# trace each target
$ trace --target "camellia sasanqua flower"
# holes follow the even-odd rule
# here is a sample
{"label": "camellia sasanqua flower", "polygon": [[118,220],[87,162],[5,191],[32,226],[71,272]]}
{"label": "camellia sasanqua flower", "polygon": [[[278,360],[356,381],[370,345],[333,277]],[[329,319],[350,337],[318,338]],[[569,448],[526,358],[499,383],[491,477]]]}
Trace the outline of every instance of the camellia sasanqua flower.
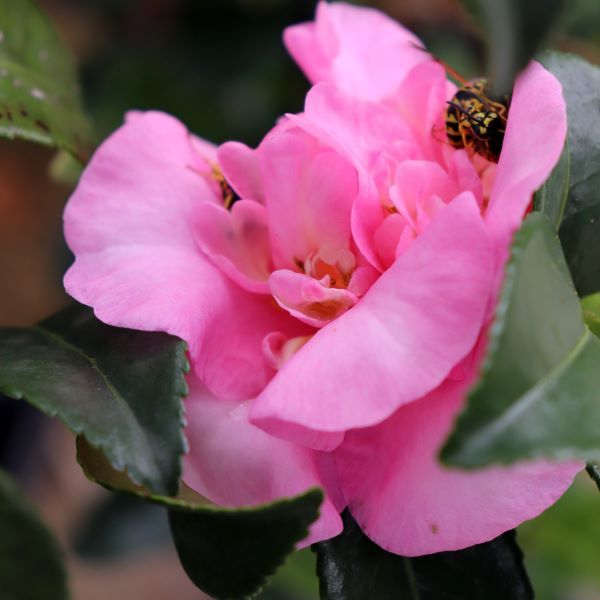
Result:
{"label": "camellia sasanqua flower", "polygon": [[321,486],[327,498],[305,544],[336,536],[342,530],[341,511],[348,508],[363,530],[377,545],[398,554],[411,556],[461,548],[487,541],[543,511],[564,493],[581,464],[537,462],[467,472],[445,469],[436,456],[478,375],[512,237],[528,209],[535,190],[545,181],[560,156],[566,133],[565,105],[559,82],[537,63],[531,63],[515,83],[502,152],[497,165],[448,144],[442,137],[446,102],[455,91],[442,66],[420,48],[420,40],[377,10],[321,2],[314,22],[290,27],[285,33],[286,46],[312,83],[302,114],[283,116],[255,150],[233,141],[216,147],[190,134],[177,119],[159,112],[136,113],[96,151],[65,211],[65,233],[76,259],[65,278],[66,289],[77,300],[93,307],[98,318],[111,325],[173,333],[187,342],[193,367],[186,406],[190,449],[185,461],[184,481],[219,506],[251,506]]}

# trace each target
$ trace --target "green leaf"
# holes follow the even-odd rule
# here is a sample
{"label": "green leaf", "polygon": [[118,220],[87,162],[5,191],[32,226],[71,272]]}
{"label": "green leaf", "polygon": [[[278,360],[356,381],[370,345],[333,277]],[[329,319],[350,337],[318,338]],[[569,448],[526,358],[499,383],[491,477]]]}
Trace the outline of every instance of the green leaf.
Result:
{"label": "green leaf", "polygon": [[508,532],[490,542],[453,552],[446,552],[413,558],[402,557],[385,551],[375,544],[364,535],[347,510],[344,514],[344,532],[335,538],[312,546],[317,554],[317,571],[320,581],[321,600],[363,600],[368,598],[384,600],[529,600],[534,597],[523,564],[523,556],[516,543],[514,532]]}
{"label": "green leaf", "polygon": [[600,466],[594,463],[588,463],[585,469],[600,490]]}
{"label": "green leaf", "polygon": [[84,165],[72,155],[65,151],[59,150],[54,157],[49,166],[49,175],[53,180],[70,187],[75,187],[83,171]]}
{"label": "green leaf", "polygon": [[96,319],[87,307],[74,305],[36,327],[0,330],[0,392],[17,399],[23,398],[47,414],[60,417],[71,430],[85,436],[92,445],[102,448],[113,465],[120,470],[126,469],[133,480],[159,493],[171,495],[176,493],[181,468],[180,459],[186,448],[182,422],[182,398],[187,392],[184,373],[188,368],[184,343],[168,334],[135,331],[107,326]]}
{"label": "green leaf", "polygon": [[567,105],[568,125],[568,144],[559,163],[548,181],[536,196],[536,208],[546,214],[558,227],[559,235],[576,288],[581,296],[600,291],[600,196],[598,192],[600,185],[600,102],[600,69],[577,56],[555,52],[545,52],[539,57],[542,64],[560,80]]}
{"label": "green leaf", "polygon": [[257,507],[238,509],[220,508],[210,503],[183,484],[177,497],[172,498],[156,495],[128,481],[126,474],[115,471],[101,453],[79,438],[78,443],[78,460],[89,478],[111,489],[124,491],[166,507],[169,511],[169,518],[175,544],[183,567],[194,584],[208,594],[217,599],[233,599],[249,597],[258,591],[294,549],[296,544],[307,536],[310,524],[317,519],[323,498],[322,490],[313,489],[300,496]]}
{"label": "green leaf", "polygon": [[60,549],[51,535],[15,484],[6,474],[0,471],[0,597],[4,600],[66,600],[68,596],[66,577]]}
{"label": "green leaf", "polygon": [[0,0],[0,137],[19,138],[62,148],[84,160],[89,150],[90,127],[83,113],[73,60],[62,44],[52,25],[30,0]]}
{"label": "green leaf", "polygon": [[298,497],[278,501],[262,507],[234,510],[199,508],[194,510],[170,509],[169,516],[175,544],[183,567],[190,578],[201,590],[218,599],[234,599],[252,596],[260,589],[294,549],[296,544],[307,536],[310,524],[317,519],[323,498],[321,490],[313,489]]}
{"label": "green leaf", "polygon": [[479,23],[488,36],[488,72],[494,84],[494,93],[500,97],[511,93],[516,75],[528,63],[540,46],[565,4],[563,0],[462,0]]}
{"label": "green leaf", "polygon": [[559,160],[548,179],[536,193],[534,197],[535,209],[536,210],[546,215],[552,224],[557,233],[563,220],[569,195],[571,156],[567,139]]}
{"label": "green leaf", "polygon": [[583,323],[579,301],[573,288],[568,269],[558,241],[549,221],[539,213],[532,213],[516,234],[495,321],[491,330],[488,353],[479,384],[471,393],[467,408],[460,416],[455,430],[442,452],[442,458],[450,464],[469,468],[541,457],[558,459],[579,458],[592,460],[600,455],[600,403],[597,398],[600,387],[600,339],[591,334]]}
{"label": "green leaf", "polygon": [[177,493],[172,495],[166,496],[160,494],[142,484],[134,482],[126,469],[118,469],[108,459],[105,450],[93,446],[82,434],[76,437],[77,455],[77,460],[88,479],[101,485],[111,491],[124,493],[149,501],[156,501],[160,504],[170,506],[204,505],[211,503],[186,486],[183,482],[179,482]]}
{"label": "green leaf", "polygon": [[600,292],[586,297],[581,300],[581,304],[583,312],[584,321],[588,327],[595,335],[600,337]]}

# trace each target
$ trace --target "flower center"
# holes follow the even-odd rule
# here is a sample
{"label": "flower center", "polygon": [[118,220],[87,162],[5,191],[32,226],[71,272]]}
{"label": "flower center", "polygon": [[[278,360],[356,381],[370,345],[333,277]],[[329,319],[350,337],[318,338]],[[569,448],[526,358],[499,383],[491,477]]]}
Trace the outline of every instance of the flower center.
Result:
{"label": "flower center", "polygon": [[315,251],[310,253],[303,262],[297,258],[295,261],[300,271],[309,276],[314,278],[327,288],[347,289],[349,283],[356,266],[356,260],[354,254],[348,250],[341,250],[334,253],[330,253],[322,251]]}
{"label": "flower center", "polygon": [[240,199],[239,195],[238,195],[227,181],[220,168],[216,165],[212,165],[211,175],[218,185],[223,202],[224,207],[228,210],[230,210],[234,203]]}

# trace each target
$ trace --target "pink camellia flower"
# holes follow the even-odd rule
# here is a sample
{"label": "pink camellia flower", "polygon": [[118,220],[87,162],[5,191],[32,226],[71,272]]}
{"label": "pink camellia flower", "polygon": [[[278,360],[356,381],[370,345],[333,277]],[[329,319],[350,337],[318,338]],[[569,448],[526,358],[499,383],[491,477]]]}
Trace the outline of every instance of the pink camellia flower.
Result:
{"label": "pink camellia flower", "polygon": [[466,472],[444,469],[436,457],[478,373],[512,235],[522,220],[535,190],[545,181],[559,157],[566,133],[565,106],[559,82],[537,63],[530,64],[515,85],[503,150],[497,166],[441,140],[445,103],[454,91],[442,67],[420,48],[418,39],[378,11],[341,4],[319,4],[316,22],[291,27],[284,36],[289,49],[314,84],[302,114],[285,116],[254,150],[232,141],[217,148],[192,136],[178,120],[157,112],[135,114],[96,151],[65,211],[66,238],[77,259],[64,280],[70,295],[93,307],[99,319],[117,326],[169,332],[187,341],[194,369],[187,404],[189,450],[183,474],[187,484],[221,506],[256,505],[320,485],[328,496],[305,544],[335,536],[342,529],[339,513],[347,507],[368,536],[382,547],[398,554],[417,555],[462,548],[490,539],[543,511],[565,491],[581,464],[538,462]]}

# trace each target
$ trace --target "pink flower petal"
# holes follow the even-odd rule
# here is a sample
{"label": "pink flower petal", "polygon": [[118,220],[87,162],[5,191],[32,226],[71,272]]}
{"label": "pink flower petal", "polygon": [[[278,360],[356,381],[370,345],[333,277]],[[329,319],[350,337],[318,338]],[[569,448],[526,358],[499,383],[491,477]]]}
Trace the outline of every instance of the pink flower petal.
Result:
{"label": "pink flower petal", "polygon": [[432,127],[443,124],[447,85],[447,77],[443,65],[433,60],[428,60],[414,66],[401,83],[396,94],[389,100],[389,104],[398,110],[416,132],[430,136],[432,132]]}
{"label": "pink flower petal", "polygon": [[[83,174],[78,187],[68,203],[65,214],[65,234],[73,253],[103,251],[107,246],[134,244],[174,245],[182,249],[194,249],[195,245],[188,221],[199,201],[220,203],[215,191],[197,171],[206,168],[206,161],[192,146],[188,132],[179,121],[163,113],[149,112],[132,119],[106,140],[95,154],[90,164]],[[170,152],[163,152],[166,146]]]}
{"label": "pink flower petal", "polygon": [[404,254],[408,248],[417,237],[412,228],[406,227],[403,231],[400,237],[398,244],[396,248],[396,258],[398,258]]}
{"label": "pink flower petal", "polygon": [[354,97],[367,100],[378,100],[393,93],[413,66],[430,59],[429,55],[421,49],[422,45],[417,37],[380,11],[370,8],[352,6],[348,4],[319,2],[315,22],[291,26],[284,32],[284,40],[289,52],[313,83],[320,81],[331,81],[345,93]]}
{"label": "pink flower petal", "polygon": [[284,31],[283,37],[285,45],[289,53],[312,83],[329,80],[330,75],[331,63],[338,49],[336,35],[330,26],[327,14],[328,8],[323,2],[317,5],[315,22],[310,22],[289,26]]}
{"label": "pink flower petal", "polygon": [[[217,146],[212,143],[190,133],[190,142],[194,149],[207,160],[210,166],[217,164]],[[142,111],[140,114],[144,114]]]}
{"label": "pink flower petal", "polygon": [[137,329],[165,331],[182,338],[188,343],[196,372],[215,393],[230,398],[247,398],[259,392],[275,372],[264,361],[261,342],[271,331],[280,331],[291,337],[306,334],[306,327],[280,310],[273,310],[272,300],[245,292],[226,277],[202,255],[194,240],[193,224],[199,204],[219,201],[213,190],[194,169],[207,166],[190,144],[188,132],[176,119],[160,113],[146,113],[132,119],[101,146],[86,169],[65,211],[65,235],[77,259],[65,276],[65,288],[78,301],[93,307],[98,318],[109,324]]}
{"label": "pink flower petal", "polygon": [[267,361],[275,370],[278,370],[313,336],[309,335],[291,338],[280,332],[272,332],[265,337],[262,345],[264,355]]}
{"label": "pink flower petal", "polygon": [[330,83],[321,83],[314,86],[306,96],[304,114],[287,116],[297,125],[350,160],[357,166],[368,169],[374,165],[376,157],[384,151],[388,151],[400,142],[406,142],[414,147],[416,138],[402,117],[391,108],[381,103],[361,101],[346,95]]}
{"label": "pink flower petal", "polygon": [[386,214],[381,201],[381,195],[386,195],[395,165],[415,157],[418,150],[418,145],[410,129],[399,114],[390,108],[380,103],[358,101],[345,95],[328,83],[317,84],[308,94],[305,105],[305,113],[298,115],[288,115],[289,119],[299,127],[348,159],[357,168],[359,179],[359,191],[352,208],[352,229],[354,239],[360,251],[375,268],[381,270],[383,266],[375,250],[374,237]]}
{"label": "pink flower petal", "polygon": [[267,282],[271,269],[269,235],[266,210],[262,204],[249,200],[240,200],[233,205],[230,211],[221,206],[208,203],[198,204],[193,220],[195,236],[199,247],[219,268],[241,287],[255,293],[270,293]]}
{"label": "pink flower petal", "polygon": [[385,218],[375,233],[374,238],[375,248],[384,265],[388,268],[396,259],[396,250],[403,233],[408,226],[407,220],[400,213],[394,213]]}
{"label": "pink flower petal", "polygon": [[307,275],[287,270],[277,270],[269,277],[269,285],[271,292],[278,304],[296,318],[314,327],[320,328],[337,318],[356,303],[357,297],[346,290],[327,286]]}
{"label": "pink flower petal", "polygon": [[[248,422],[247,405],[219,400],[210,395],[194,377],[190,382],[190,394],[186,402],[187,424],[186,432],[189,442],[190,450],[184,461],[183,479],[187,485],[211,501],[221,506],[234,508],[259,505],[301,494],[313,487],[324,487],[329,481],[335,503],[341,504],[339,490],[335,481],[328,472],[332,468],[319,452],[307,450],[269,436]],[[326,497],[321,507],[321,516],[311,527],[309,536],[299,545],[304,546],[336,535],[342,531],[341,519],[330,499]]]}
{"label": "pink flower petal", "polygon": [[357,193],[357,174],[348,161],[336,153],[325,148],[313,137],[298,128],[288,129],[268,136],[259,148],[262,172],[265,185],[265,198],[269,219],[269,226],[275,266],[279,268],[297,268],[297,261],[304,261],[313,251],[348,249],[350,244],[350,212],[352,203]]}
{"label": "pink flower petal", "polygon": [[380,195],[373,181],[367,177],[362,177],[360,183],[360,189],[352,208],[351,219],[353,238],[361,252],[374,268],[382,271],[389,266],[385,261],[384,257],[379,254],[376,237],[378,231],[389,214],[382,204]]}
{"label": "pink flower petal", "polygon": [[473,378],[460,381],[448,381],[424,398],[401,408],[389,419],[376,427],[347,433],[345,440],[335,453],[341,484],[351,512],[365,533],[382,548],[401,555],[412,556],[455,550],[487,541],[539,514],[556,501],[568,488],[574,476],[585,465],[577,463],[552,464],[540,461],[507,468],[493,467],[475,471],[449,470],[438,463],[437,454],[451,428]]}
{"label": "pink flower petal", "polygon": [[421,160],[405,161],[399,165],[396,174],[396,183],[390,191],[390,197],[399,212],[415,229],[419,229],[417,221],[418,217],[418,208],[428,201],[434,195],[448,202],[452,199],[461,191],[445,170],[436,162]]}
{"label": "pink flower petal", "polygon": [[264,203],[264,195],[259,163],[256,151],[241,143],[237,142],[227,142],[219,147],[217,153],[218,162],[227,181],[242,199],[253,200],[260,203]]}
{"label": "pink flower petal", "polygon": [[355,307],[322,329],[288,361],[254,403],[251,410],[252,421],[277,434],[274,423],[278,421],[324,432],[340,432],[381,422],[401,406],[422,396],[440,384],[458,361],[470,351],[479,335],[489,294],[492,274],[489,267],[492,257],[490,244],[477,204],[470,193],[465,193],[443,209],[427,229],[374,285]]}
{"label": "pink flower petal", "polygon": [[[481,179],[477,171],[465,150],[452,151],[448,166],[448,171],[451,177],[457,182],[458,188],[462,191],[471,191],[476,199],[481,208],[483,205],[483,198],[484,192]],[[489,163],[485,172],[495,169],[495,165]]]}
{"label": "pink flower petal", "polygon": [[379,277],[379,272],[370,265],[365,263],[364,265],[358,266],[352,275],[348,284],[347,290],[359,298],[363,296],[366,293]]}
{"label": "pink flower petal", "polygon": [[520,225],[534,193],[545,181],[558,161],[565,142],[567,124],[565,103],[560,82],[537,62],[531,62],[527,68],[517,79],[509,112],[506,132],[486,218],[492,237],[499,252],[500,265],[504,262],[508,252],[511,236]]}
{"label": "pink flower petal", "polygon": [[443,148],[446,143],[444,116],[447,90],[447,81],[445,69],[441,64],[432,60],[428,60],[415,65],[406,76],[400,85],[396,93],[389,99],[389,103],[411,126],[420,143],[424,158],[441,160]]}

